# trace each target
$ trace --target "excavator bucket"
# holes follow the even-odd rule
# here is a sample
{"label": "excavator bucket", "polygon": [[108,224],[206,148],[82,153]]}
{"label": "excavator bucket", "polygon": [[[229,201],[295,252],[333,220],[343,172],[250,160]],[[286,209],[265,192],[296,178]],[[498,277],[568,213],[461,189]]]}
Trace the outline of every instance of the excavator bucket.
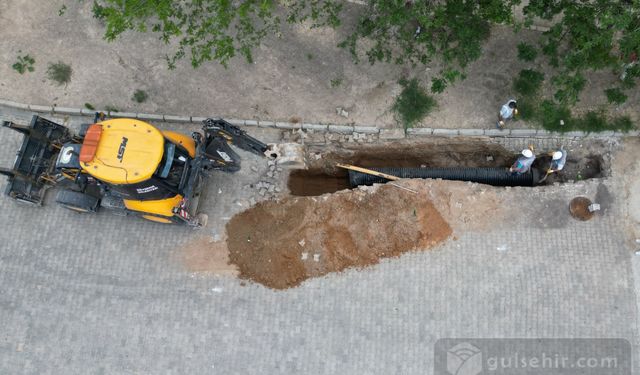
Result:
{"label": "excavator bucket", "polygon": [[16,159],[12,168],[0,168],[0,174],[8,176],[8,185],[4,193],[16,200],[36,205],[41,205],[46,189],[56,182],[49,177],[55,165],[56,159],[62,144],[71,138],[69,130],[63,126],[38,116],[34,116],[28,126],[20,125],[7,121],[2,122],[2,126],[19,132],[24,135],[23,142],[17,154]]}

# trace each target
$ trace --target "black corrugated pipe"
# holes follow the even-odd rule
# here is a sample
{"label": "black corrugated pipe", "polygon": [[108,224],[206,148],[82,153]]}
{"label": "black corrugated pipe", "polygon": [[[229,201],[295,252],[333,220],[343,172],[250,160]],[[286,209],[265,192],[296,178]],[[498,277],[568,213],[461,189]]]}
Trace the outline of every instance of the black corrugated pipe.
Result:
{"label": "black corrugated pipe", "polygon": [[[537,170],[533,170],[527,173],[519,175],[512,175],[507,168],[466,168],[458,167],[456,168],[368,168],[368,169],[403,178],[426,178],[463,181],[468,181],[497,186],[534,186],[540,178]],[[371,185],[375,183],[383,183],[389,181],[383,178],[350,170],[348,170],[350,187],[355,187],[361,185]]]}

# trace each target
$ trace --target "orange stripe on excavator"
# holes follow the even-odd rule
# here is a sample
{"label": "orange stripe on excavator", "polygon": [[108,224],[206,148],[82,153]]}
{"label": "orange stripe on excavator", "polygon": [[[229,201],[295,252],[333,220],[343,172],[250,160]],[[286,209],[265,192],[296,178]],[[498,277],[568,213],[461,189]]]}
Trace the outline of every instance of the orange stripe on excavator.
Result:
{"label": "orange stripe on excavator", "polygon": [[80,162],[85,162],[87,163],[93,161],[97,151],[99,141],[102,134],[102,126],[99,124],[92,124],[88,129],[84,138],[83,143],[81,147],[80,154],[79,158]]}

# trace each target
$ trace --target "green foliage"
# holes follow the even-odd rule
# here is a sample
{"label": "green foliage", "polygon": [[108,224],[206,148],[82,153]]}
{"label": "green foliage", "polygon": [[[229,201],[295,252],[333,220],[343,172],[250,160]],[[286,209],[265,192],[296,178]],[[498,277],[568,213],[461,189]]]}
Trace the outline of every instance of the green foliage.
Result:
{"label": "green foliage", "polygon": [[89,110],[95,110],[95,108],[92,104],[87,102],[88,103],[84,103],[84,107]]}
{"label": "green foliage", "polygon": [[330,81],[330,84],[332,88],[336,88],[342,85],[343,79],[342,77],[336,77]]}
{"label": "green foliage", "polygon": [[448,73],[462,69],[481,55],[482,44],[489,36],[491,23],[510,22],[512,18],[511,7],[520,0],[486,1],[469,1],[453,0],[433,2],[429,1],[409,1],[369,0],[367,10],[362,13],[354,31],[339,45],[350,51],[356,61],[361,59],[358,46],[361,40],[367,40],[365,55],[370,64],[383,61],[401,64],[429,64],[435,57],[446,65],[439,80],[432,83],[432,92],[442,92],[448,83],[463,77],[460,73],[452,75]]}
{"label": "green foliage", "polygon": [[563,133],[572,130],[574,122],[572,117],[571,112],[567,106],[555,103],[549,100],[545,100],[540,103],[538,114],[536,112],[536,118],[541,124],[544,129]]}
{"label": "green foliage", "polygon": [[134,93],[132,99],[134,101],[138,103],[142,103],[146,101],[148,98],[148,94],[143,90],[137,89]]}
{"label": "green foliage", "polygon": [[439,78],[432,78],[431,87],[431,92],[436,94],[444,92],[447,86],[447,83],[445,79]]}
{"label": "green foliage", "polygon": [[194,68],[208,61],[217,61],[226,67],[230,59],[239,54],[249,62],[253,61],[252,50],[268,35],[278,35],[281,24],[280,15],[284,15],[287,23],[310,21],[314,27],[327,25],[336,27],[340,22],[338,16],[343,4],[336,0],[292,0],[285,6],[280,6],[277,0],[248,0],[240,1],[218,0],[203,0],[185,1],[163,0],[146,1],[134,0],[95,0],[93,10],[94,17],[103,21],[106,25],[105,40],[112,41],[128,30],[143,32],[150,31],[158,34],[161,40],[168,44],[175,40],[178,49],[166,57],[171,68],[175,68],[178,60],[188,55]]}
{"label": "green foliage", "polygon": [[58,13],[59,16],[63,16],[65,13],[67,9],[66,5],[64,4],[59,8]]}
{"label": "green foliage", "polygon": [[537,56],[537,49],[533,46],[529,44],[524,42],[520,42],[517,46],[518,54],[518,58],[523,61],[530,62],[535,60]]}
{"label": "green foliage", "polygon": [[563,133],[570,131],[600,132],[605,131],[620,131],[627,132],[636,128],[630,118],[626,116],[620,116],[609,119],[604,111],[590,111],[579,117],[574,117],[569,109],[566,105],[555,103],[549,100],[545,100],[540,103],[539,110],[534,113],[534,120],[541,124],[544,129],[551,131]]}
{"label": "green foliage", "polygon": [[23,56],[18,56],[17,60],[12,66],[12,68],[18,72],[19,74],[23,74],[26,72],[33,72],[35,69],[34,65],[35,63],[35,59],[29,55],[28,54]]}
{"label": "green foliage", "polygon": [[618,105],[622,104],[626,101],[628,97],[618,88],[609,88],[611,89],[606,89],[605,92],[607,99],[610,104],[618,104]]}
{"label": "green foliage", "polygon": [[566,72],[565,73],[554,76],[552,81],[558,88],[554,95],[555,100],[563,104],[572,105],[576,103],[579,99],[579,95],[586,83],[586,80],[579,71],[573,74]]}
{"label": "green foliage", "polygon": [[538,109],[538,105],[539,105],[537,100],[532,98],[525,97],[518,100],[518,115],[513,119],[518,119],[522,120],[527,121],[535,119],[535,116]]}
{"label": "green foliage", "polygon": [[416,79],[409,80],[403,79],[399,82],[403,88],[402,92],[396,99],[392,108],[397,114],[405,129],[413,126],[420,121],[426,116],[435,108],[437,104],[434,98],[428,95],[428,93],[421,87]]}
{"label": "green foliage", "polygon": [[589,132],[600,132],[610,130],[626,132],[636,128],[629,117],[616,117],[609,119],[604,111],[591,111],[577,118],[573,116],[567,103],[557,102],[550,100],[542,100],[539,95],[539,89],[544,77],[542,73],[531,70],[522,70],[519,75],[514,81],[514,88],[522,98],[518,103],[519,115],[522,120],[535,122],[547,130],[562,133],[577,130]]}
{"label": "green foliage", "polygon": [[532,97],[536,96],[539,92],[543,81],[544,81],[544,74],[540,72],[533,70],[529,69],[525,69],[520,71],[519,76],[515,80],[513,85],[516,92],[522,97]]}
{"label": "green foliage", "polygon": [[[561,68],[561,74],[554,78],[553,82],[557,89],[555,96],[557,100],[571,104],[575,103],[579,93],[586,85],[581,73],[589,69],[608,69],[617,70],[622,66],[629,63],[632,53],[640,51],[640,2],[632,1],[592,0],[594,1],[530,1],[524,8],[524,13],[529,25],[536,16],[548,20],[557,19],[549,31],[545,32],[541,50],[548,57],[552,66]],[[623,85],[633,84],[640,75],[640,69],[629,69]]]}
{"label": "green foliage", "polygon": [[631,117],[625,116],[620,116],[613,119],[610,126],[613,130],[619,130],[625,132],[625,133],[630,131],[636,129],[636,127],[630,118]]}
{"label": "green foliage", "polygon": [[108,112],[120,112],[120,110],[116,107],[112,105],[106,105],[105,107],[105,111]]}
{"label": "green foliage", "polygon": [[72,74],[72,70],[71,66],[60,61],[56,63],[49,63],[47,71],[47,75],[49,79],[55,82],[59,85],[65,85],[69,83],[71,79]]}

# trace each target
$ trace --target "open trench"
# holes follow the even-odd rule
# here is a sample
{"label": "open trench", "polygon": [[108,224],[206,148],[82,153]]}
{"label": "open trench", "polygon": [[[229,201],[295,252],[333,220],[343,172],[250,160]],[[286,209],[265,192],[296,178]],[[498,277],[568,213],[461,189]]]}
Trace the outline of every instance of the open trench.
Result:
{"label": "open trench", "polygon": [[[419,182],[415,180],[403,182],[404,188],[387,184],[351,190],[347,170],[336,167],[337,162],[368,168],[492,168],[505,171],[516,159],[517,154],[491,143],[454,142],[417,145],[393,144],[333,149],[307,149],[305,158],[308,169],[291,171],[287,182],[291,195],[277,200],[261,201],[231,218],[226,227],[226,241],[204,245],[196,244],[195,248],[208,250],[206,259],[216,259],[215,254],[222,254],[239,278],[253,281],[273,289],[285,289],[298,286],[306,280],[350,269],[359,269],[377,264],[381,259],[398,257],[407,252],[427,251],[460,234],[460,230],[485,230],[490,223],[484,218],[491,216],[493,222],[503,220],[505,214],[498,189],[488,189],[480,184],[451,184],[440,181]],[[573,180],[602,177],[607,173],[604,160],[591,149],[572,152],[562,174],[552,175],[545,183],[566,182]],[[540,172],[548,168],[549,158],[542,155],[533,166]],[[197,269],[211,270],[211,265]]]}
{"label": "open trench", "polygon": [[[368,147],[357,150],[341,149],[323,153],[311,151],[307,154],[308,169],[291,170],[287,186],[293,196],[315,196],[355,187],[359,185],[370,185],[374,183],[385,183],[384,179],[350,172],[345,169],[336,167],[338,163],[349,164],[365,168],[378,169],[386,173],[403,177],[419,175],[464,181],[482,176],[480,182],[492,185],[535,186],[604,177],[605,170],[602,156],[583,150],[576,152],[570,152],[564,169],[559,173],[551,174],[544,182],[539,182],[550,165],[551,158],[548,154],[539,152],[532,168],[532,174],[524,178],[510,177],[506,170],[515,162],[519,155],[507,150],[500,145],[482,142],[465,142],[467,143],[434,144],[419,146]],[[505,178],[512,180],[505,182]]]}

